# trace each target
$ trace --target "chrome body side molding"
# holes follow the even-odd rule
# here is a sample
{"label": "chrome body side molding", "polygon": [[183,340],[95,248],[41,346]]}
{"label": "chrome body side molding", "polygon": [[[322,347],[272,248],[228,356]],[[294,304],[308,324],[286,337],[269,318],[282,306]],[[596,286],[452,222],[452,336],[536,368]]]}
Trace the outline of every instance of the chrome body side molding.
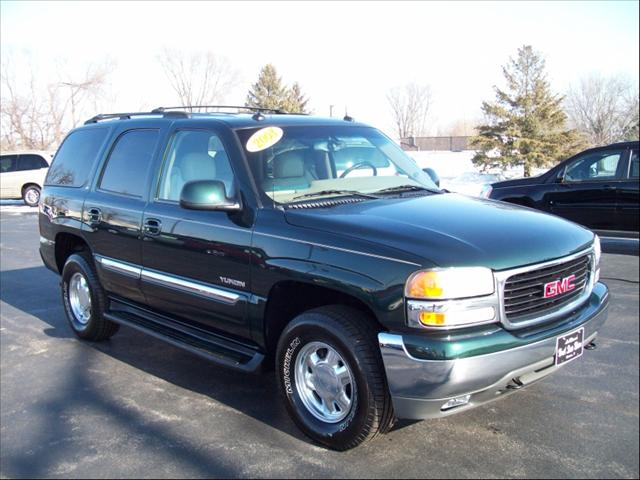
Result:
{"label": "chrome body side molding", "polygon": [[212,300],[230,305],[235,305],[242,295],[207,284],[144,268],[140,266],[124,262],[99,255],[94,255],[96,262],[104,269],[132,278],[144,281],[165,287],[204,297]]}

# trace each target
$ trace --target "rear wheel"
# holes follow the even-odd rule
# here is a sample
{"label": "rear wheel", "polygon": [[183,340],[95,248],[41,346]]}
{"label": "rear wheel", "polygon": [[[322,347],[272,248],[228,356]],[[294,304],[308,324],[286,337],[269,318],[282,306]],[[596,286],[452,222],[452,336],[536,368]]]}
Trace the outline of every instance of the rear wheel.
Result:
{"label": "rear wheel", "polygon": [[107,298],[98,278],[90,255],[85,252],[80,252],[69,257],[65,263],[62,274],[62,296],[66,315],[70,325],[76,335],[83,339],[94,341],[104,340],[115,334],[119,330],[119,325],[104,318],[103,314],[107,305]]}
{"label": "rear wheel", "polygon": [[285,329],[279,341],[277,355],[277,374],[280,392],[284,399],[286,407],[297,426],[308,436],[319,443],[336,450],[347,450],[374,438],[378,433],[386,431],[392,425],[393,411],[378,345],[375,326],[367,316],[357,310],[341,306],[330,306],[311,310],[296,317]]}
{"label": "rear wheel", "polygon": [[40,199],[41,191],[39,187],[35,185],[30,185],[23,189],[23,200],[28,206],[34,207],[38,205]]}

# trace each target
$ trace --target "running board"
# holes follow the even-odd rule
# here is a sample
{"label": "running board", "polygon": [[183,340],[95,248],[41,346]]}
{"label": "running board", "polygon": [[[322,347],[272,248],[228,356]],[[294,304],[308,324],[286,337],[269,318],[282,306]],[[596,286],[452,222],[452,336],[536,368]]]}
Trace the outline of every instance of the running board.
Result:
{"label": "running board", "polygon": [[146,311],[134,312],[134,308],[122,303],[112,300],[111,310],[103,314],[105,318],[116,323],[127,326],[192,353],[207,360],[226,367],[249,373],[257,373],[261,371],[264,355],[248,347],[193,327],[158,316]]}

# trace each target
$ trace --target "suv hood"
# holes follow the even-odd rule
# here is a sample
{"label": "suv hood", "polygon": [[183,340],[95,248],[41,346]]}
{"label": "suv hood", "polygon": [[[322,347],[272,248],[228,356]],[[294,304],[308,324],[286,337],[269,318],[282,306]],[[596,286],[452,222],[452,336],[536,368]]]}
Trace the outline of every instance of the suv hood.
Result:
{"label": "suv hood", "polygon": [[326,208],[302,209],[286,209],[286,221],[295,226],[323,231],[345,237],[351,237],[399,250],[398,258],[415,260],[417,256],[425,266],[483,266],[498,270],[542,262],[578,252],[589,247],[593,239],[593,233],[571,222],[535,210],[504,203],[452,194],[436,194],[422,197],[381,199]]}

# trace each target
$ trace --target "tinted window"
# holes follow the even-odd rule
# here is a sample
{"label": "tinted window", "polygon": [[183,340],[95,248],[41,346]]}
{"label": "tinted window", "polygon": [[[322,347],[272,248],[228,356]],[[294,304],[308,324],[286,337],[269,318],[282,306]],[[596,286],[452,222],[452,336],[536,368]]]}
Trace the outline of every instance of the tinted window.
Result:
{"label": "tinted window", "polygon": [[234,193],[233,175],[227,154],[218,136],[212,132],[204,131],[178,131],[173,138],[166,158],[158,194],[159,199],[174,201],[178,201],[183,185],[189,181],[202,180],[218,180],[224,183],[228,198],[232,197]]}
{"label": "tinted window", "polygon": [[131,130],[120,136],[112,150],[103,173],[99,186],[102,190],[139,197],[143,195],[148,170],[157,142],[159,134],[157,130]]}
{"label": "tinted window", "polygon": [[16,161],[17,155],[4,155],[0,157],[0,173],[7,172],[15,171],[16,165]]}
{"label": "tinted window", "polygon": [[635,179],[639,178],[640,170],[639,156],[638,151],[633,151],[631,155],[629,169],[629,178],[635,178]]}
{"label": "tinted window", "polygon": [[579,158],[567,166],[565,173],[565,181],[570,182],[596,181],[599,180],[608,180],[615,178],[617,169],[622,155],[622,151],[612,152],[614,151],[605,151],[603,152],[596,152],[588,154]]}
{"label": "tinted window", "polygon": [[18,161],[18,170],[35,170],[48,167],[48,165],[44,159],[40,155],[28,154],[20,155]]}
{"label": "tinted window", "polygon": [[77,187],[83,186],[86,182],[90,171],[95,162],[101,147],[108,133],[108,129],[104,128],[94,128],[90,129],[78,130],[69,134],[56,154],[44,184]]}

